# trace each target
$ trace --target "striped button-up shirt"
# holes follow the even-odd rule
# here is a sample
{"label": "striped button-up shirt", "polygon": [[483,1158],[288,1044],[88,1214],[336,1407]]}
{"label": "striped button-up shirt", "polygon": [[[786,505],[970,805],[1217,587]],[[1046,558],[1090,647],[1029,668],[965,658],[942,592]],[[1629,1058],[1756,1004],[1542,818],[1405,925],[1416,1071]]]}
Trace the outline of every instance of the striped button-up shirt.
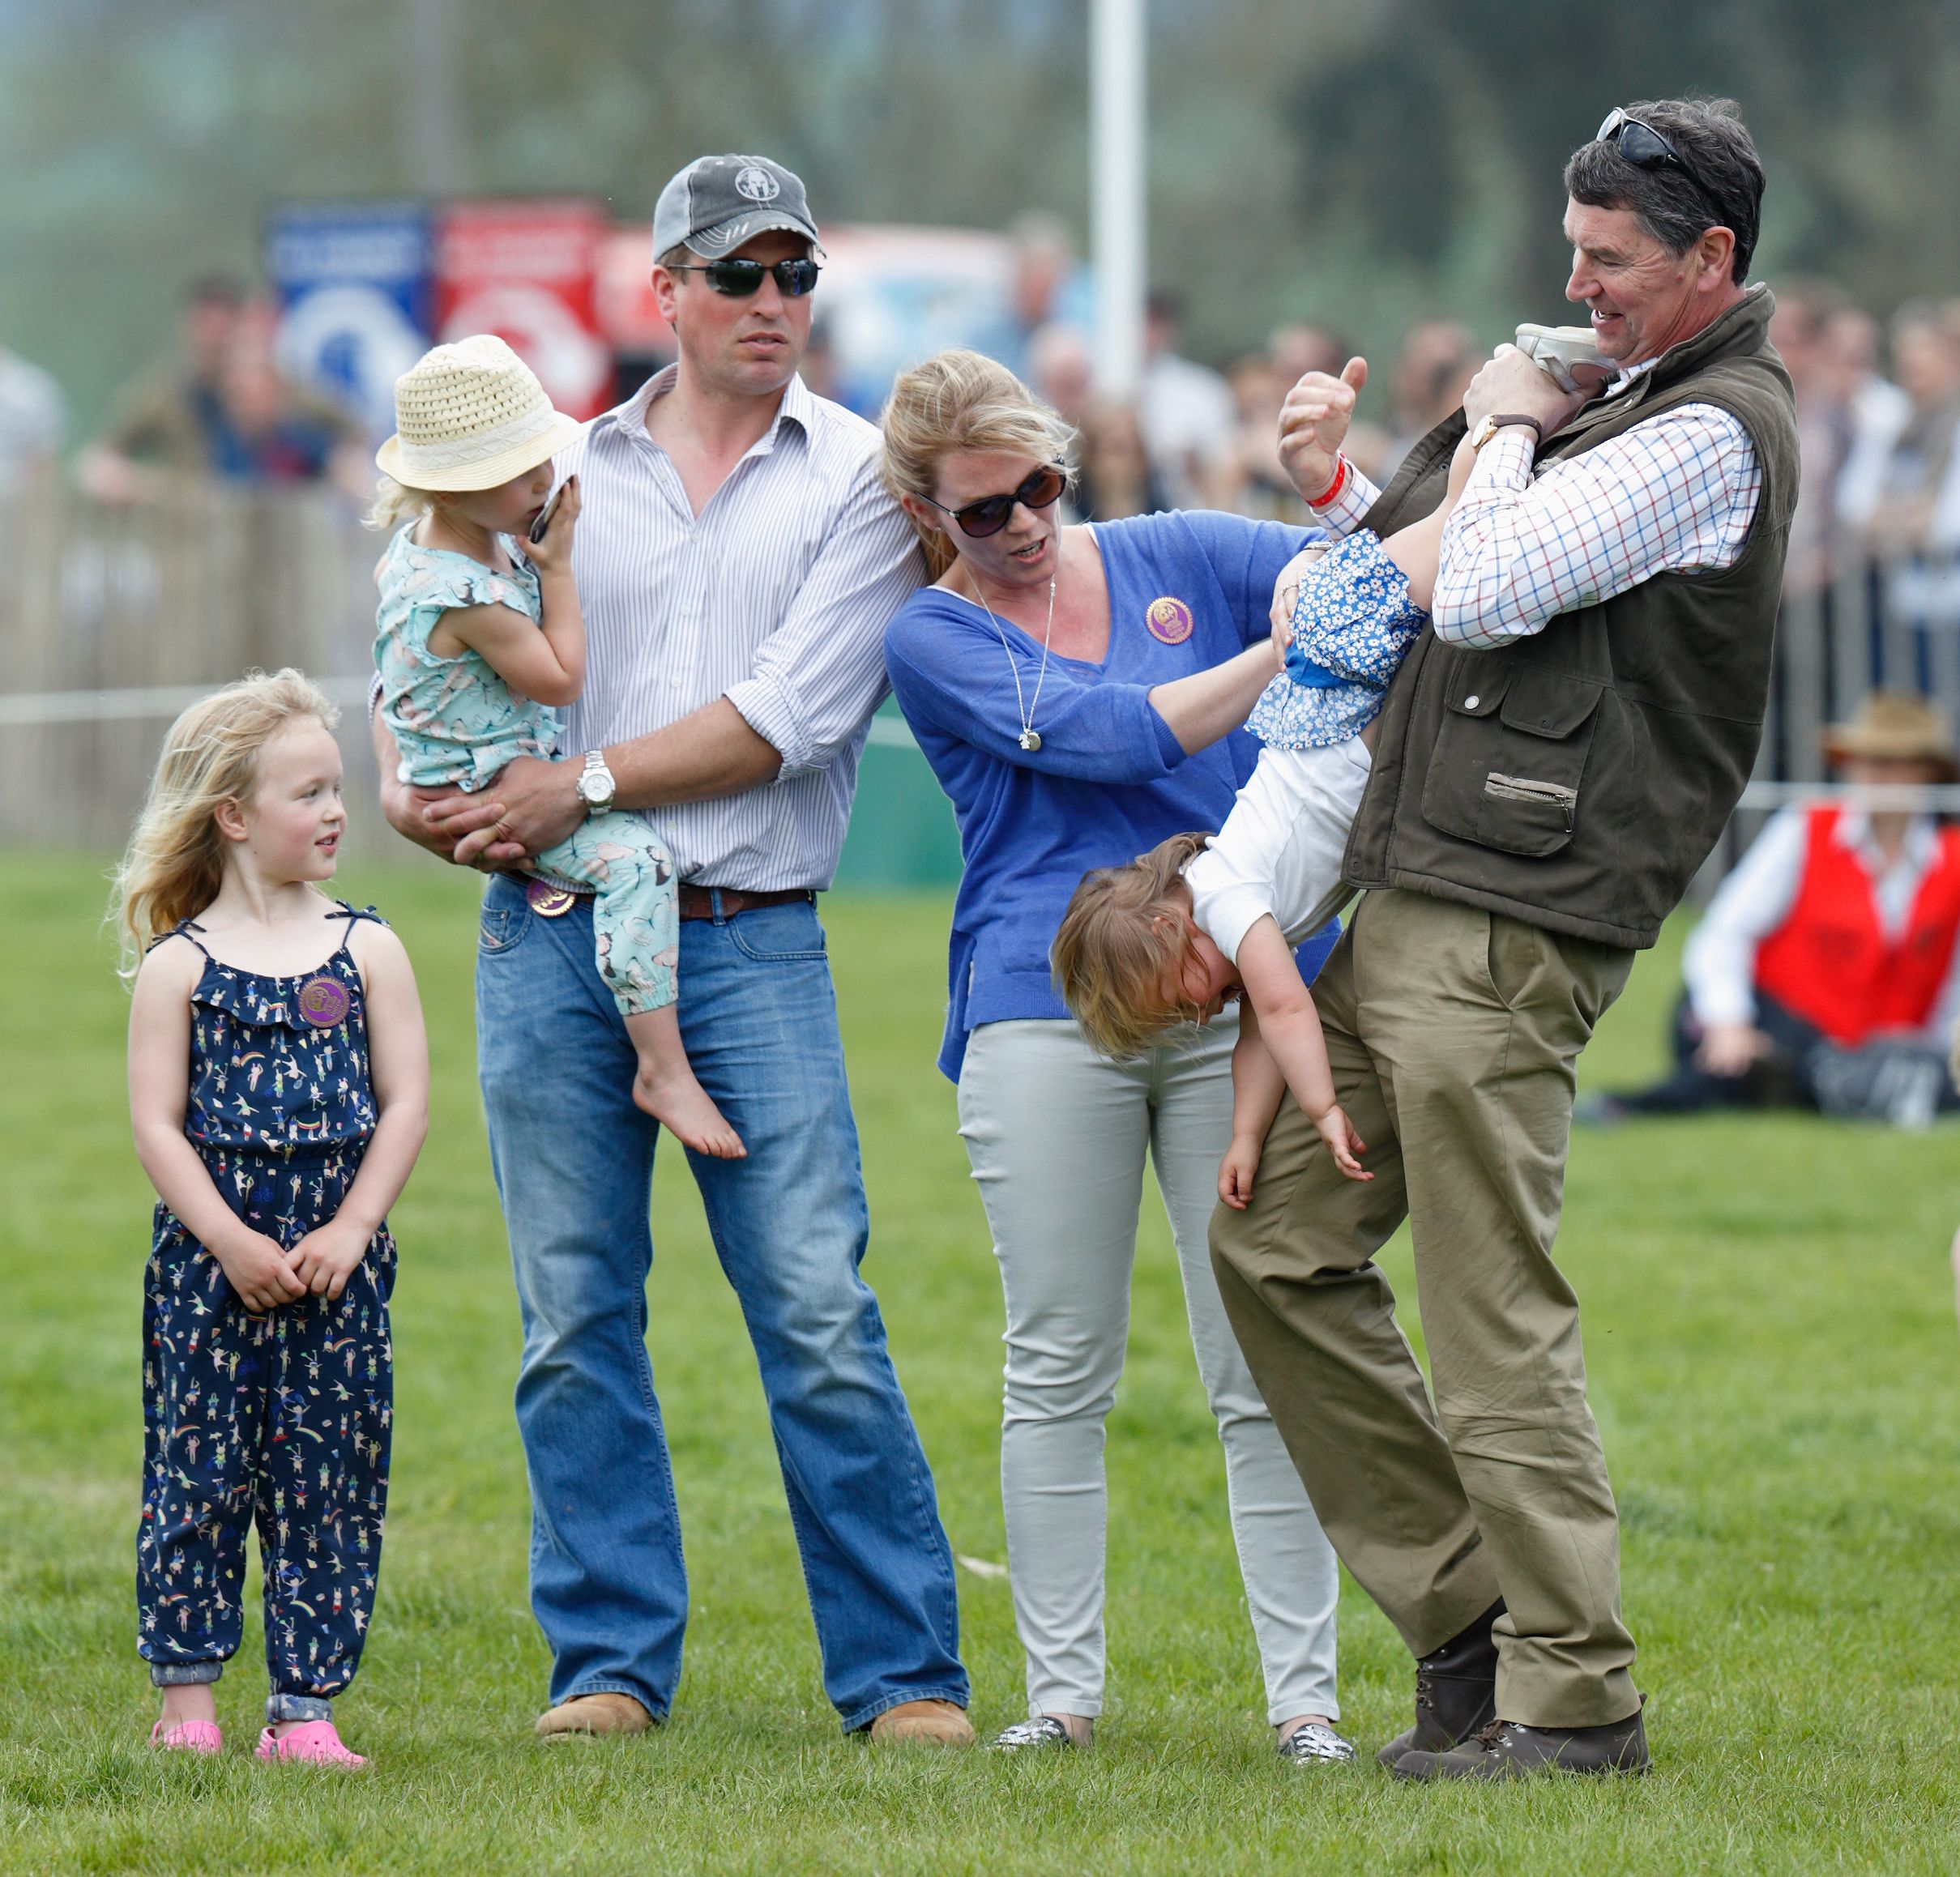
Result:
{"label": "striped button-up shirt", "polygon": [[724,696],[783,758],[775,781],[729,797],[659,807],[645,816],[672,849],[683,881],[752,891],[828,886],[843,841],[869,718],[887,691],[882,643],[886,625],[924,575],[912,525],[878,480],[878,433],[871,424],[791,379],[775,420],[696,516],[674,465],[645,428],[650,405],[673,388],[677,368],[668,367],[625,404],[596,419],[555,465],[560,475],[579,474],[582,505],[572,557],[589,646],[585,690],[567,714],[559,749],[566,756],[644,736]]}
{"label": "striped button-up shirt", "polygon": [[[1431,617],[1439,640],[1484,650],[1539,632],[1559,614],[1624,593],[1663,571],[1724,569],[1740,558],[1760,497],[1762,479],[1754,447],[1738,419],[1714,404],[1689,403],[1637,424],[1586,451],[1535,466],[1533,441],[1521,429],[1502,430],[1480,451],[1462,498],[1445,525]],[[1315,518],[1340,534],[1353,529],[1380,492],[1352,467],[1344,484]],[[1621,378],[1616,394],[1638,380],[1640,366]]]}

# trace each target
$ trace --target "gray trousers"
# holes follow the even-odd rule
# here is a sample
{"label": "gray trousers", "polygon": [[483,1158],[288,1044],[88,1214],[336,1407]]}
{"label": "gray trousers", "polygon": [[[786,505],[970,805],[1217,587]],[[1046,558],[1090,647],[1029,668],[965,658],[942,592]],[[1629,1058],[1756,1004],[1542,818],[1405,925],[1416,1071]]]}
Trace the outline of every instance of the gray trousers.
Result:
{"label": "gray trousers", "polygon": [[1030,1713],[1100,1714],[1104,1687],[1105,1424],[1122,1368],[1145,1156],[1150,1154],[1173,1231],[1198,1367],[1223,1447],[1231,1521],[1264,1674],[1269,1719],[1275,1722],[1312,1712],[1335,1717],[1336,1559],[1227,1323],[1208,1255],[1207,1229],[1231,1123],[1229,1058],[1237,1026],[1228,1016],[1200,1032],[1185,1030],[1135,1062],[1115,1065],[1095,1056],[1071,1022],[1016,1021],[983,1025],[971,1035],[959,1085],[960,1128],[984,1205],[1002,1277],[1006,1311],[1002,1486],[1016,1624],[1025,1649]]}

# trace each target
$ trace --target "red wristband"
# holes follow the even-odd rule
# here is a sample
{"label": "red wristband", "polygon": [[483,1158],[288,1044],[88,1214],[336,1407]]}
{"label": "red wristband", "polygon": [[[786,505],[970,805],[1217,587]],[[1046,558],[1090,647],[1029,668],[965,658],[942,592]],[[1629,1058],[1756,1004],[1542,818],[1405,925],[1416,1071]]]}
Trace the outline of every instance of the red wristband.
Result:
{"label": "red wristband", "polygon": [[1337,466],[1334,480],[1319,497],[1306,498],[1309,508],[1320,509],[1328,506],[1340,494],[1345,487],[1350,473],[1350,464],[1343,452],[1337,452]]}

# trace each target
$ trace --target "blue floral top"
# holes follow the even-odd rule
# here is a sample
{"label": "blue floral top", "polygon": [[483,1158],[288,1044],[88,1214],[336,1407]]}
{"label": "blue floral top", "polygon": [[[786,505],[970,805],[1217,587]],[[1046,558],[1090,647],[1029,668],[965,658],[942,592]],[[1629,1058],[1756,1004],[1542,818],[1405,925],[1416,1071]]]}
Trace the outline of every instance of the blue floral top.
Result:
{"label": "blue floral top", "polygon": [[550,708],[515,694],[480,654],[468,647],[457,657],[438,657],[429,650],[429,637],[444,612],[485,605],[503,605],[541,623],[541,593],[536,570],[523,561],[503,574],[460,552],[417,546],[412,523],[393,538],[381,571],[374,658],[382,679],[381,711],[401,751],[399,779],[418,787],[480,789],[518,756],[549,757],[555,750],[559,724]]}
{"label": "blue floral top", "polygon": [[1293,635],[1284,672],[1274,678],[1256,704],[1246,727],[1266,747],[1291,750],[1329,747],[1356,736],[1379,713],[1386,691],[1428,616],[1412,602],[1406,577],[1383,551],[1377,535],[1363,529],[1340,540],[1313,562],[1302,578],[1292,616]]}
{"label": "blue floral top", "polygon": [[[192,1048],[185,1134],[200,1150],[227,1149],[284,1154],[364,1143],[373,1133],[378,1119],[370,1079],[362,982],[346,938],[317,970],[282,976],[250,972],[214,960],[197,938],[203,928],[187,919],[174,929],[205,953],[206,964],[192,992]],[[343,905],[340,914],[349,924],[379,916]]]}

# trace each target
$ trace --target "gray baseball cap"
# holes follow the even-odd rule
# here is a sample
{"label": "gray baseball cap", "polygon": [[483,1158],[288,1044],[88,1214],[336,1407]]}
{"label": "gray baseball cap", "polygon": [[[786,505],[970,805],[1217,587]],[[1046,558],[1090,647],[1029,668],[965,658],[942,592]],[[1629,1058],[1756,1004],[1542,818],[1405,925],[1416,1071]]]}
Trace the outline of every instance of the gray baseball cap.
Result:
{"label": "gray baseball cap", "polygon": [[658,198],[653,224],[653,253],[657,257],[681,245],[710,259],[725,254],[762,232],[788,230],[818,243],[818,230],[808,209],[804,185],[795,173],[765,157],[731,154],[702,157],[690,164],[668,181]]}

